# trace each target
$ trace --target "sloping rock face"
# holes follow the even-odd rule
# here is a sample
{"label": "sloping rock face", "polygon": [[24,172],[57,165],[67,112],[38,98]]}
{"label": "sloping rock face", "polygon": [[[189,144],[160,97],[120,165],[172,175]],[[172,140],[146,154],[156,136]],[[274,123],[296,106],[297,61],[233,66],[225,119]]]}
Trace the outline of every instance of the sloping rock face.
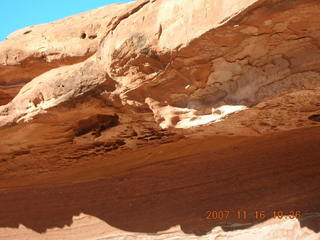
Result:
{"label": "sloping rock face", "polygon": [[[196,0],[142,0],[125,4],[111,5],[51,23],[26,28],[10,35],[0,46],[0,205],[0,239],[247,239],[320,239],[320,148],[320,17],[320,2],[316,0]],[[221,215],[212,218],[213,211]]]}
{"label": "sloping rock face", "polygon": [[17,94],[22,86],[36,77],[52,69],[68,65],[72,65],[84,61],[96,52],[102,39],[114,26],[114,22],[117,16],[121,16],[123,10],[126,12],[130,9],[129,4],[125,5],[118,5],[108,6],[51,23],[28,27],[14,33],[7,37],[6,41],[2,42],[0,48],[0,104],[6,104]]}

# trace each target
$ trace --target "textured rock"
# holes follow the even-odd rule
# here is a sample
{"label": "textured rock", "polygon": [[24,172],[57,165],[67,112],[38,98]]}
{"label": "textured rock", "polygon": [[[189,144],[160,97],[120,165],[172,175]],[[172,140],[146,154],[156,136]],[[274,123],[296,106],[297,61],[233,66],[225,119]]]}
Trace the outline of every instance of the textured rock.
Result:
{"label": "textured rock", "polygon": [[[186,10],[180,2],[170,3],[166,1],[140,1],[132,4],[123,15],[103,38],[103,42],[96,55],[87,60],[100,67],[101,71],[91,71],[90,78],[102,72],[106,75],[106,79],[101,79],[100,82],[115,82],[118,87],[111,93],[112,97],[119,97],[123,105],[129,105],[141,111],[148,111],[150,107],[146,98],[172,109],[170,116],[157,116],[160,126],[193,126],[202,121],[203,115],[220,112],[219,106],[237,105],[236,110],[250,107],[268,98],[296,90],[318,88],[320,50],[318,49],[319,33],[318,4],[313,2],[295,1],[296,4],[279,1],[268,3],[261,1],[244,1],[230,7],[226,0],[216,4],[226,11],[214,7],[210,1],[198,1],[191,10]],[[173,21],[170,17],[176,18],[168,13],[172,9],[184,13],[180,22]],[[20,115],[30,114],[29,106],[18,102]],[[132,24],[139,26],[140,30],[133,28],[129,29],[125,27]],[[194,119],[195,123],[190,120],[183,119],[180,112],[184,112],[185,118]],[[58,68],[62,75],[67,68]],[[5,118],[1,122],[5,124],[11,121]],[[173,32],[175,36],[174,41],[169,41]],[[31,98],[22,96],[22,92],[16,98]],[[14,102],[8,108],[16,109]],[[52,76],[49,81],[57,81]],[[205,117],[214,120],[220,118]],[[47,101],[57,96],[52,95]],[[188,28],[181,27],[188,24]],[[42,79],[45,75],[35,79]],[[32,111],[39,111],[38,107]],[[210,11],[211,7],[216,11]]]}
{"label": "textured rock", "polygon": [[[26,28],[10,35],[6,41],[0,43],[0,202],[0,238],[31,239],[161,239],[261,239],[319,239],[320,207],[319,183],[320,155],[319,145],[320,85],[320,2],[316,0],[246,0],[238,1],[216,0],[141,0],[134,2],[109,6],[47,24]],[[242,209],[251,213],[246,222],[231,217],[226,221],[207,221],[206,212],[214,209],[235,211]],[[272,211],[300,211],[304,216],[299,219],[272,219]],[[270,214],[260,220],[254,217],[257,210]]]}
{"label": "textured rock", "polygon": [[6,41],[0,43],[0,105],[9,102],[18,92],[23,85],[38,76],[54,68],[66,65],[70,65],[81,62],[85,60],[96,52],[102,39],[113,27],[112,23],[121,13],[121,11],[130,9],[130,4],[124,5],[118,5],[108,6],[51,23],[28,27],[18,31],[8,36]]}

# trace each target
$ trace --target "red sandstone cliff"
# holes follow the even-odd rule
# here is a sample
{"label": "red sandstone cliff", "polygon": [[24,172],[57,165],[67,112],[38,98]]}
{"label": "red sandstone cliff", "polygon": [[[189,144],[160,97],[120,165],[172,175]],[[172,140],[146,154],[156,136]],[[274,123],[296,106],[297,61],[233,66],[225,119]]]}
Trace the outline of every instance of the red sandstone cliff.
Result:
{"label": "red sandstone cliff", "polygon": [[[320,239],[320,137],[320,2],[316,0],[196,0],[142,0],[134,2],[108,6],[51,23],[25,28],[10,35],[4,42],[0,42],[0,105],[0,239],[246,239],[309,239]],[[214,220],[206,219],[207,212],[214,210],[230,211],[228,219]],[[301,218],[273,219],[273,211],[281,211],[289,217],[291,211],[303,213]],[[248,212],[248,219],[238,219],[235,214],[239,210]],[[265,211],[266,217],[256,219],[256,211]]]}

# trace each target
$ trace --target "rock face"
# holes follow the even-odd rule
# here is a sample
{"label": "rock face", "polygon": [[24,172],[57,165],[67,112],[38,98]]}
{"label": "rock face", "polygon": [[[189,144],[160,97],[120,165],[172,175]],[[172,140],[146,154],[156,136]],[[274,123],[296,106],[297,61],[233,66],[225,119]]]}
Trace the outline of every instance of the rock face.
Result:
{"label": "rock face", "polygon": [[130,9],[130,4],[125,5],[118,5],[108,6],[51,23],[28,27],[11,34],[0,46],[0,103],[4,104],[10,101],[18,92],[23,85],[38,76],[52,69],[68,65],[72,65],[84,61],[96,52],[102,39],[113,27],[116,16],[123,14],[122,11]]}
{"label": "rock face", "polygon": [[[258,239],[320,239],[320,171],[319,126],[320,104],[320,2],[316,0],[196,0],[142,0],[123,4],[111,5],[51,23],[26,28],[12,34],[0,45],[0,204],[0,239],[32,239],[132,239]],[[206,219],[206,213],[214,210],[222,214],[219,219]],[[240,210],[249,215],[244,219],[236,215]],[[288,216],[279,220],[274,212]],[[300,217],[291,215],[298,212]]]}

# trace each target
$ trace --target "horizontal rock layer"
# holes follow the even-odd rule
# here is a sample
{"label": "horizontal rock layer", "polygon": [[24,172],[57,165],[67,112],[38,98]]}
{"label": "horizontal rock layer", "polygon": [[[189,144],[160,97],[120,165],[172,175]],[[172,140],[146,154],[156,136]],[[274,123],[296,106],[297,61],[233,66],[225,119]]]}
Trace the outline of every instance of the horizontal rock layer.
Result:
{"label": "horizontal rock layer", "polygon": [[[10,35],[6,41],[0,43],[0,203],[4,208],[0,212],[0,237],[14,236],[18,239],[45,237],[49,239],[72,239],[68,231],[73,231],[76,239],[254,239],[258,233],[260,239],[319,239],[319,164],[320,83],[320,2],[316,0],[245,0],[237,1],[215,0],[141,0],[124,4],[111,5],[51,23],[26,28]],[[270,213],[276,210],[304,212],[303,218],[290,221],[275,221],[270,215],[263,219],[250,218],[246,221],[211,222],[204,219],[210,208],[255,211],[259,209]],[[86,231],[79,231],[79,225],[85,226]]]}

